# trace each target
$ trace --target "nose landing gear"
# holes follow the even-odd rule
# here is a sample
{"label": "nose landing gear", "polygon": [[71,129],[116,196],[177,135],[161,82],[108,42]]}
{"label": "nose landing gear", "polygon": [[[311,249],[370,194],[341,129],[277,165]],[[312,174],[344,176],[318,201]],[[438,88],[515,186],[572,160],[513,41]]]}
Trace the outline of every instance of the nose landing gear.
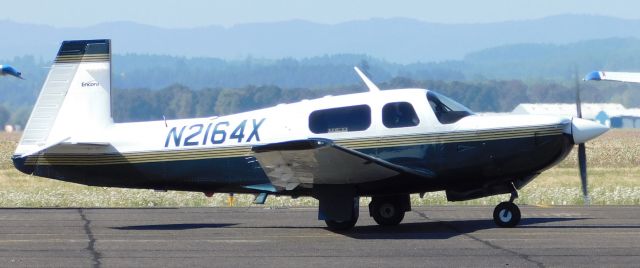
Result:
{"label": "nose landing gear", "polygon": [[506,202],[502,202],[495,207],[493,214],[493,219],[497,226],[509,228],[514,227],[519,223],[521,219],[521,215],[519,207],[512,202],[519,196],[515,187],[514,187],[511,193],[510,201]]}

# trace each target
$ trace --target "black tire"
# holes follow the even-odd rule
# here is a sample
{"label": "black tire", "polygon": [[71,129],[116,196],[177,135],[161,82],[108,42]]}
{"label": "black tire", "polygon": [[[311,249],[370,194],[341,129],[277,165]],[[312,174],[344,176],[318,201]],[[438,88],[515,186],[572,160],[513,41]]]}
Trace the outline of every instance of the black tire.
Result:
{"label": "black tire", "polygon": [[493,219],[497,226],[502,227],[509,228],[514,227],[520,222],[521,218],[521,214],[520,210],[516,204],[509,202],[502,202],[495,207],[493,214]]}
{"label": "black tire", "polygon": [[349,230],[355,226],[358,220],[359,216],[359,200],[357,197],[352,211],[352,215],[351,219],[345,221],[329,220],[325,220],[325,222],[329,230],[336,232],[345,231]]}
{"label": "black tire", "polygon": [[398,199],[390,198],[377,198],[373,197],[370,206],[370,213],[373,218],[375,222],[382,226],[395,226],[399,224],[403,219],[405,215],[405,210],[401,207],[400,202],[397,202]]}
{"label": "black tire", "polygon": [[337,232],[341,231],[345,231],[349,230],[354,227],[358,219],[359,218],[352,218],[351,220],[345,221],[325,220],[325,222],[329,230]]}

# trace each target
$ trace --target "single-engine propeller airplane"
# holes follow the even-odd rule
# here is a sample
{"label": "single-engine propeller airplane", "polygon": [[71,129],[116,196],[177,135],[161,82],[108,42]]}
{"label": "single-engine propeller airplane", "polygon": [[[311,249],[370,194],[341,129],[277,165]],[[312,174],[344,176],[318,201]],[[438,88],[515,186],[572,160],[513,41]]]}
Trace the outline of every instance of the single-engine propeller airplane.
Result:
{"label": "single-engine propeller airplane", "polygon": [[0,76],[10,75],[20,79],[25,79],[22,77],[22,73],[18,71],[14,68],[12,66],[6,65],[0,65]]}
{"label": "single-engine propeller airplane", "polygon": [[[319,217],[333,230],[345,230],[355,226],[359,213],[359,197],[370,196],[369,213],[382,226],[399,225],[407,211],[411,211],[410,194],[444,190],[449,201],[467,200],[493,195],[511,193],[511,199],[496,206],[493,217],[497,226],[512,227],[518,224],[521,217],[519,207],[513,203],[518,191],[543,171],[565,158],[575,144],[582,144],[609,130],[605,126],[580,118],[524,115],[478,116],[462,105],[436,92],[424,89],[381,90],[356,68],[357,73],[368,87],[368,92],[326,97],[220,117],[129,123],[114,123],[111,116],[111,79],[111,55],[110,40],[63,41],[13,157],[15,167],[25,173],[65,181],[95,186],[191,191],[256,194],[256,203],[263,203],[267,195],[310,196],[319,200]],[[586,195],[586,176],[582,184]]]}

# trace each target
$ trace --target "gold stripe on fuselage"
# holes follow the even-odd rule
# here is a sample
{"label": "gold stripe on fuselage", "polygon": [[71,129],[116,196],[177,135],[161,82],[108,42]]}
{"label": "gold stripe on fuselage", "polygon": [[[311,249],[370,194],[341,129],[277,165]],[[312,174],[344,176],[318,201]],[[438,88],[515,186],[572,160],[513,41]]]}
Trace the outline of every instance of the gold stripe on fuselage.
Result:
{"label": "gold stripe on fuselage", "polygon": [[[48,154],[28,157],[24,164],[28,165],[102,165],[125,164],[193,160],[252,156],[251,146],[232,146],[234,147],[188,149],[136,152],[117,154]],[[352,149],[364,149],[383,148],[403,146],[413,146],[433,144],[440,144],[458,142],[470,142],[485,141],[543,136],[562,135],[563,131],[563,125],[546,126],[516,129],[486,130],[445,133],[439,133],[408,135],[374,137],[359,139],[349,139],[335,140],[336,144]]]}
{"label": "gold stripe on fuselage", "polygon": [[40,156],[29,157],[25,162],[26,165],[104,165],[115,164],[138,163],[160,162],[186,160],[191,160],[217,158],[239,157],[252,155],[251,146],[236,146],[237,147],[192,149],[140,152],[116,154],[48,154]]}
{"label": "gold stripe on fuselage", "polygon": [[382,137],[362,139],[336,140],[337,144],[353,149],[382,148],[396,146],[405,146],[440,143],[465,142],[483,141],[518,138],[523,138],[537,136],[542,136],[559,135],[563,133],[563,129],[560,124],[559,126],[531,128],[523,129],[517,129],[497,131],[473,131],[442,134],[443,133],[388,137]]}

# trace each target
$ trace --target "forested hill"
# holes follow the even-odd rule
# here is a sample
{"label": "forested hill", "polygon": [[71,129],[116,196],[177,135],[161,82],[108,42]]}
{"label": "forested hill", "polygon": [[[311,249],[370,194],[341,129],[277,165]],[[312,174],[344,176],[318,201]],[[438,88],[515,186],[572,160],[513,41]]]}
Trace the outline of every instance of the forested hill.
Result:
{"label": "forested hill", "polygon": [[[353,70],[353,66],[359,66],[371,75],[373,80],[387,88],[411,86],[425,87],[442,91],[478,111],[508,111],[521,102],[571,102],[573,97],[572,89],[576,72],[581,76],[592,70],[600,69],[609,70],[640,71],[640,40],[615,38],[580,42],[563,45],[523,44],[497,47],[468,54],[463,60],[455,61],[404,64],[392,63],[364,55],[342,54],[300,59],[271,60],[252,58],[233,61],[211,58],[192,58],[135,54],[115,55],[113,59],[113,83],[115,99],[113,109],[118,121],[127,121],[159,118],[163,115],[171,117],[184,117],[200,115],[223,114],[307,98],[363,90],[361,82]],[[11,111],[12,122],[24,122],[49,70],[50,59],[22,56],[0,62],[14,66],[22,71],[26,80],[6,78],[0,79],[0,106]],[[597,87],[585,97],[587,101],[618,101],[629,107],[640,107],[640,101],[633,85],[585,82],[585,87]],[[172,103],[181,100],[186,103]]]}
{"label": "forested hill", "polygon": [[[253,58],[232,61],[213,58],[191,58],[155,55],[129,54],[122,55],[116,54],[113,58],[113,85],[117,88],[142,88],[159,89],[174,84],[181,84],[194,89],[209,87],[241,87],[249,85],[274,85],[285,88],[318,88],[335,87],[353,84],[359,81],[353,70],[353,66],[360,66],[367,70],[376,82],[387,81],[394,77],[404,77],[420,80],[470,81],[491,79],[546,80],[564,81],[574,76],[576,67],[581,74],[600,69],[615,70],[640,71],[640,40],[629,37],[586,41],[562,45],[534,44],[519,44],[492,48],[468,54],[462,61],[420,62],[408,64],[399,64],[381,60],[371,56],[354,54],[340,54],[300,59],[287,58],[278,60],[272,60]],[[24,56],[0,61],[0,63],[12,65],[20,69],[28,80],[24,81],[2,81],[12,87],[22,87],[27,91],[38,90],[48,71],[52,57],[47,59]]]}

